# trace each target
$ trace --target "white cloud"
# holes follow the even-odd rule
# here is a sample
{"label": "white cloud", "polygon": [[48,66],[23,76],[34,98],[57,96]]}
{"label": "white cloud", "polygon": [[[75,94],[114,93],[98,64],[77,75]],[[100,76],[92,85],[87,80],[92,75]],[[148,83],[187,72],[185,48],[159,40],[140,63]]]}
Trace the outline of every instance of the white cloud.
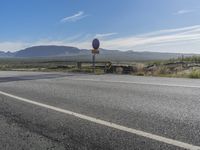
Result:
{"label": "white cloud", "polygon": [[24,48],[25,48],[30,45],[29,43],[21,42],[10,42],[6,41],[4,42],[0,42],[0,51],[13,51],[20,50]]}
{"label": "white cloud", "polygon": [[97,34],[96,33],[95,38],[103,38],[108,37],[119,34],[117,33],[113,32],[115,33],[111,33]]}
{"label": "white cloud", "polygon": [[[142,34],[130,36],[121,37],[104,38],[101,39],[101,47],[107,49],[121,50],[126,51],[124,50],[145,51],[167,52],[184,53],[200,53],[200,25],[196,25],[194,26],[184,27],[182,28],[168,29]],[[71,38],[60,40],[41,40],[33,42],[26,43],[22,42],[0,42],[0,50],[19,50],[26,47],[40,45],[57,45],[74,46],[82,49],[87,48],[87,49],[91,49],[91,43],[94,37],[93,35],[88,35],[84,36],[82,35],[78,35],[73,38]]]}
{"label": "white cloud", "polygon": [[190,10],[188,9],[182,9],[184,10],[180,10],[175,13],[177,15],[181,15],[191,13],[196,11],[191,9]]}
{"label": "white cloud", "polygon": [[108,48],[111,49],[132,50],[139,51],[148,51],[169,52],[174,52],[195,53],[200,53],[200,25],[195,26],[181,28],[157,31],[141,35],[131,36],[130,37],[114,38],[110,40],[104,41],[102,41],[102,47]]}
{"label": "white cloud", "polygon": [[62,19],[61,20],[62,23],[69,22],[75,22],[88,16],[89,15],[84,15],[86,14],[82,11],[79,12],[71,16],[66,17]]}

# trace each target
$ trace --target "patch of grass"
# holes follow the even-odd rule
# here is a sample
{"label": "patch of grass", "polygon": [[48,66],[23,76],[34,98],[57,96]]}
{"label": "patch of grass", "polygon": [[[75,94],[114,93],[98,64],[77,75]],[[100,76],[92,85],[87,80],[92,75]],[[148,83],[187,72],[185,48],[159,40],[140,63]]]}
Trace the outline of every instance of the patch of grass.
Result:
{"label": "patch of grass", "polygon": [[145,76],[145,73],[143,72],[139,72],[135,74],[138,76]]}
{"label": "patch of grass", "polygon": [[[72,69],[67,70],[68,72],[81,73],[93,73],[93,72],[92,68],[84,68],[80,69],[76,68],[72,68]],[[104,70],[97,68],[95,70],[95,74],[98,75],[104,74]]]}
{"label": "patch of grass", "polygon": [[67,71],[71,72],[84,73],[92,73],[92,70],[90,69],[81,69],[73,68]]}

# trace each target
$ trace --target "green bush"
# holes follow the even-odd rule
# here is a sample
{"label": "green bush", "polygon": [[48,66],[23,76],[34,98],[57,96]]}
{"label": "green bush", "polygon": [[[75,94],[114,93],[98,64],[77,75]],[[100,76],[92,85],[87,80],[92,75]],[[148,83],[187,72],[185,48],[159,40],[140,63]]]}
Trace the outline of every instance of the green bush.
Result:
{"label": "green bush", "polygon": [[193,70],[189,75],[190,78],[197,78],[195,79],[200,78],[200,70]]}

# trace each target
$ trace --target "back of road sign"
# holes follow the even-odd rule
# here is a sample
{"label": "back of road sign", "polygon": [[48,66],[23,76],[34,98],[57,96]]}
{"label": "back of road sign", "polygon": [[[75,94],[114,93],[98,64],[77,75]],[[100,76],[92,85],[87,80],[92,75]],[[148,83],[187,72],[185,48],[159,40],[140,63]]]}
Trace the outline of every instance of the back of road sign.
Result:
{"label": "back of road sign", "polygon": [[93,48],[94,50],[98,50],[100,46],[100,41],[98,39],[94,39],[92,43]]}

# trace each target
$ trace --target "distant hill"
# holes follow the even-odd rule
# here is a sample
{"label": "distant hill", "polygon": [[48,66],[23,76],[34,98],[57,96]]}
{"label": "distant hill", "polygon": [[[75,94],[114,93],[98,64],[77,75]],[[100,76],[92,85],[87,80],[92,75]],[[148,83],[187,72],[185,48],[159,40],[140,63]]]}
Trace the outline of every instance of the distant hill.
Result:
{"label": "distant hill", "polygon": [[8,52],[0,51],[0,58],[3,57],[14,57],[14,53]]}
{"label": "distant hill", "polygon": [[74,47],[60,46],[37,46],[33,47],[27,48],[26,49],[18,51],[19,52],[16,52],[14,56],[17,57],[53,57],[67,55],[71,55],[78,54],[80,53],[80,49]]}
{"label": "distant hill", "polygon": [[[72,60],[77,60],[75,61],[82,60],[91,60],[91,54],[90,50],[84,49],[79,49],[75,47],[50,45],[48,46],[36,46],[17,51],[13,53],[0,51],[0,57],[23,58],[53,58],[58,57],[67,59]],[[97,60],[114,61],[133,61],[158,60],[164,60],[168,59],[181,57],[183,54],[175,53],[168,53],[148,52],[142,52],[128,51],[110,50],[100,49],[100,54],[97,56]],[[184,54],[184,56],[191,56],[194,54]]]}

